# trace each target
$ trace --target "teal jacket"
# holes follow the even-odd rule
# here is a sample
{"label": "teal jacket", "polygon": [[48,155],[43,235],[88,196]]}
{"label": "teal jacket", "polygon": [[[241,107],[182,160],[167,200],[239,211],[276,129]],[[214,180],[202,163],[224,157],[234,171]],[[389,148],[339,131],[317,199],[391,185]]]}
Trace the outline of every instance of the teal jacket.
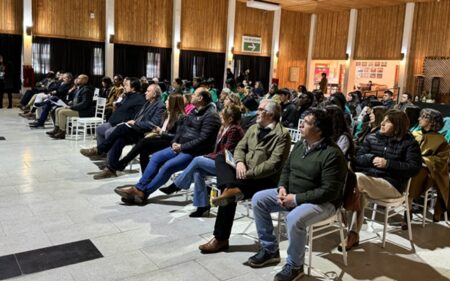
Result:
{"label": "teal jacket", "polygon": [[284,186],[288,192],[296,195],[296,201],[298,205],[306,203],[320,204],[330,202],[337,206],[341,204],[342,200],[344,184],[347,171],[347,165],[344,156],[338,146],[330,140],[325,140],[315,148],[305,155],[305,145],[302,141],[296,143],[287,161],[284,166],[279,183],[279,187]]}

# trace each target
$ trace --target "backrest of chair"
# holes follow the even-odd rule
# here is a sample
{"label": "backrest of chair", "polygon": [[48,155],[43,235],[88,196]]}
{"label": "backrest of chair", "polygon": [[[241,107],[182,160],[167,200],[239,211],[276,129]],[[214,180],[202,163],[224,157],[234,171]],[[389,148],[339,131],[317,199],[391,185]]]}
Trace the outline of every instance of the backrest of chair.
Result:
{"label": "backrest of chair", "polygon": [[95,117],[97,117],[103,119],[106,107],[106,98],[98,97],[96,106]]}
{"label": "backrest of chair", "polygon": [[95,88],[93,98],[93,100],[97,100],[99,96],[100,92],[100,89],[99,88]]}
{"label": "backrest of chair", "polygon": [[406,197],[407,198],[409,194],[409,191],[412,180],[412,177],[408,179],[407,185],[405,189],[404,194]]}
{"label": "backrest of chair", "polygon": [[291,142],[294,143],[295,143],[301,139],[301,136],[299,130],[290,128],[287,128],[290,134],[291,138]]}

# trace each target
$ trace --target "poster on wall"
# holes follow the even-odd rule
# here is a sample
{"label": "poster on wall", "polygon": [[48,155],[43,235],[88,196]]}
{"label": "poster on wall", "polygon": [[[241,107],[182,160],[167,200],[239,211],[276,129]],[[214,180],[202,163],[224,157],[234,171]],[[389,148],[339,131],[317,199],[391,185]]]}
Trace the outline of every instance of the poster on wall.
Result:
{"label": "poster on wall", "polygon": [[330,70],[329,64],[315,64],[314,76],[314,80],[315,82],[319,82],[320,81],[322,77],[321,76],[322,73],[326,73],[327,77],[329,76]]}
{"label": "poster on wall", "polygon": [[383,73],[386,71],[384,70],[387,66],[387,62],[376,61],[372,62],[356,62],[356,78],[358,79],[362,78],[379,79],[383,79]]}

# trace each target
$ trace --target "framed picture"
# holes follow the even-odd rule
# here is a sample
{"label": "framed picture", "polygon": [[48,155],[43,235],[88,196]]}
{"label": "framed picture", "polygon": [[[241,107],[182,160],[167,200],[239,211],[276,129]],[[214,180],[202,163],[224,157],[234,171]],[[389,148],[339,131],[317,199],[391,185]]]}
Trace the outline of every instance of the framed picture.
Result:
{"label": "framed picture", "polygon": [[361,62],[361,66],[365,66],[363,67],[367,66],[367,62]]}
{"label": "framed picture", "polygon": [[387,62],[381,62],[380,66],[381,64],[381,67],[387,67]]}
{"label": "framed picture", "polygon": [[376,78],[376,73],[370,73],[370,78]]}
{"label": "framed picture", "polygon": [[378,79],[382,79],[383,78],[383,74],[382,73],[378,73],[377,76]]}
{"label": "framed picture", "polygon": [[356,66],[361,66],[361,62],[356,62]]}
{"label": "framed picture", "polygon": [[383,71],[383,68],[377,68],[377,72],[380,73],[384,72]]}
{"label": "framed picture", "polygon": [[367,65],[367,66],[372,67],[373,66],[373,62],[369,62]]}
{"label": "framed picture", "polygon": [[381,62],[380,64],[380,62],[375,62],[374,65],[376,67],[380,67]]}

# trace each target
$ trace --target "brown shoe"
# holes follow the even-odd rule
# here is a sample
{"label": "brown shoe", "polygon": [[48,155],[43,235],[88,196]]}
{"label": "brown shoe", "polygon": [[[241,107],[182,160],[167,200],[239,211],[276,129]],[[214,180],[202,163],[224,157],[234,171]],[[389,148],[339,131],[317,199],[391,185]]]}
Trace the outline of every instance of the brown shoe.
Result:
{"label": "brown shoe", "polygon": [[53,135],[51,135],[49,136],[55,139],[65,139],[66,132],[62,130],[59,131]]}
{"label": "brown shoe", "polygon": [[123,198],[124,198],[129,201],[133,201],[138,204],[142,204],[146,201],[145,196],[145,194],[134,186],[128,186],[130,187],[115,188],[114,191]]}
{"label": "brown shoe", "polygon": [[94,147],[90,148],[86,148],[80,149],[80,153],[85,156],[87,157],[91,157],[97,155],[98,155],[97,147]]}
{"label": "brown shoe", "polygon": [[233,202],[236,202],[243,199],[244,195],[239,188],[235,187],[237,188],[226,188],[220,196],[212,199],[212,203],[216,206],[225,206]]}
{"label": "brown shoe", "polygon": [[96,180],[110,178],[114,177],[118,177],[117,176],[116,172],[112,170],[107,167],[105,167],[102,171],[92,177]]}
{"label": "brown shoe", "polygon": [[202,253],[214,253],[219,252],[225,250],[229,248],[229,244],[228,240],[219,240],[214,237],[211,240],[206,243],[199,246],[199,250],[200,249]]}
{"label": "brown shoe", "polygon": [[[348,234],[348,235],[345,242],[346,246],[345,248],[347,252],[348,251],[354,247],[358,246],[359,244],[359,235],[358,233],[354,231],[350,231]],[[339,245],[338,248],[339,251],[342,251],[342,245]]]}
{"label": "brown shoe", "polygon": [[58,130],[60,130],[58,126],[55,126],[55,128],[53,130],[45,132],[47,133],[45,134],[52,136],[50,135],[54,135],[60,131]]}

